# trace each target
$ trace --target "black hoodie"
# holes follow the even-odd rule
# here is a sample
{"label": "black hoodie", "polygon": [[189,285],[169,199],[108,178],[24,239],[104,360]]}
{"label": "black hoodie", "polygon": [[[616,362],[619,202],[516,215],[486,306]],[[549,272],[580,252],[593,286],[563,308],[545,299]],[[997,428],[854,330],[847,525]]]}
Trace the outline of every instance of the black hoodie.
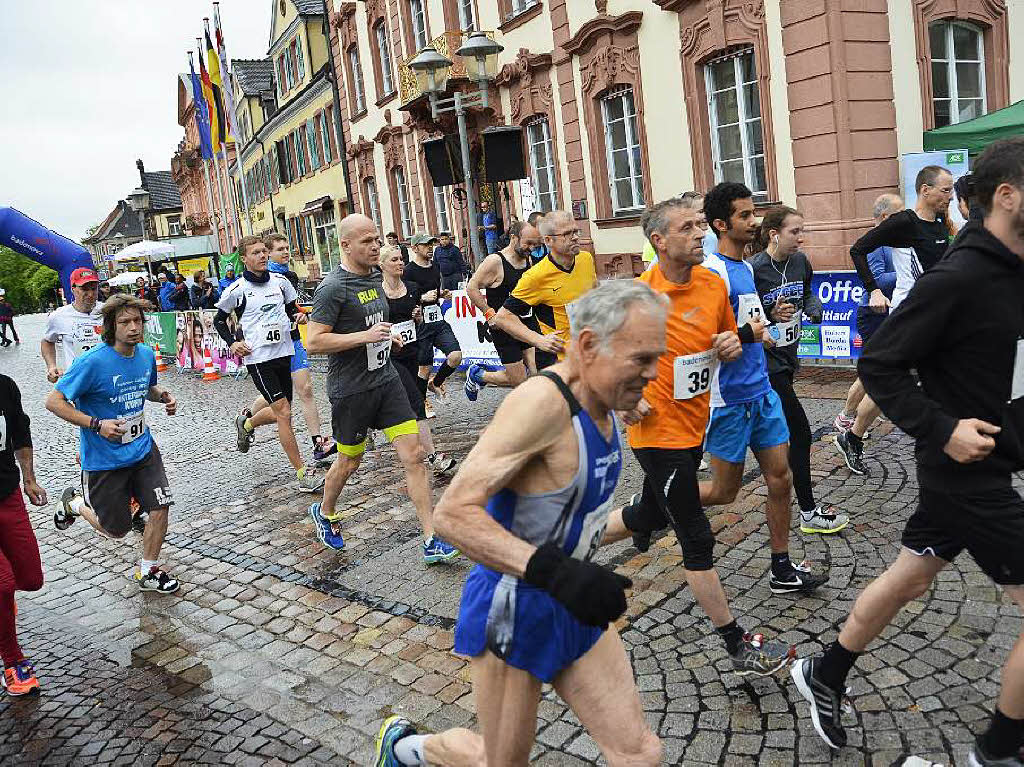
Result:
{"label": "black hoodie", "polygon": [[[1012,472],[1024,469],[1024,263],[980,223],[972,222],[965,227],[944,259],[920,277],[903,303],[887,319],[867,344],[857,369],[867,392],[896,425],[915,439],[920,486],[942,491],[970,492],[1010,486]],[[959,419],[977,418],[1001,427],[993,452],[982,461],[965,464],[955,462],[942,451]],[[918,388],[910,372],[915,367],[922,385]],[[1014,392],[1015,371],[1019,382]]]}

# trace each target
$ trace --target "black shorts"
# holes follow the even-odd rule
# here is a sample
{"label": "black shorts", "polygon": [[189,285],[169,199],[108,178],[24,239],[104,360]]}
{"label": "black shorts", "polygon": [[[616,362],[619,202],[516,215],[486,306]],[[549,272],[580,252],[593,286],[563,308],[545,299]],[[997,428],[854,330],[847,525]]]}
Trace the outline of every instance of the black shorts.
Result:
{"label": "black shorts", "polygon": [[1024,585],[1024,500],[1011,486],[967,494],[931,490],[921,487],[918,507],[907,523],[902,536],[902,545],[917,555],[933,555],[951,563],[965,548],[985,573],[996,583],[1002,585]]}
{"label": "black shorts", "polygon": [[522,362],[524,358],[524,351],[532,347],[530,345],[517,339],[505,332],[497,328],[491,327],[490,332],[491,340],[498,354],[500,360],[504,365]]}
{"label": "black shorts", "polygon": [[155,443],[144,459],[129,466],[110,470],[82,471],[82,486],[85,502],[96,514],[103,529],[112,536],[121,538],[131,530],[132,513],[130,503],[132,498],[137,500],[141,509],[148,511],[172,505],[173,500],[160,452]]}
{"label": "black shorts", "polygon": [[417,341],[419,348],[419,366],[432,365],[434,348],[440,349],[445,355],[461,350],[456,336],[449,323],[443,319],[436,322],[420,325],[417,331]]}
{"label": "black shorts", "polygon": [[426,419],[424,399],[417,382],[418,376],[418,361],[415,353],[407,356],[399,358],[392,356],[391,360],[398,373],[417,421],[421,421]]}
{"label": "black shorts", "polygon": [[868,307],[858,307],[856,318],[856,328],[861,337],[863,344],[866,344],[882,324],[888,315],[885,313],[872,312]]}
{"label": "black shorts", "polygon": [[340,454],[353,458],[363,455],[368,429],[373,428],[382,431],[389,440],[405,434],[418,434],[416,418],[401,380],[398,376],[390,381],[367,391],[331,399],[332,419],[332,432]]}
{"label": "black shorts", "polygon": [[245,366],[260,393],[268,403],[272,403],[283,398],[291,403],[293,396],[293,387],[291,373],[291,355]]}

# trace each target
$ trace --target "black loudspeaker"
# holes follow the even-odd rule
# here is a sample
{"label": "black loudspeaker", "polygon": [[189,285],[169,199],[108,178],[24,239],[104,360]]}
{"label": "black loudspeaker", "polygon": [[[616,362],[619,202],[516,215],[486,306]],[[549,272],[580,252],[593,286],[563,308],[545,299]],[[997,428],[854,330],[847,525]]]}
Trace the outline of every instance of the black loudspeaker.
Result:
{"label": "black loudspeaker", "polygon": [[428,170],[434,187],[445,187],[463,183],[463,177],[457,136],[448,136],[441,138],[433,139],[422,142],[422,146]]}
{"label": "black loudspeaker", "polygon": [[522,129],[513,126],[487,128],[482,133],[484,152],[484,168],[487,182],[493,182],[518,180],[526,177],[523,149]]}

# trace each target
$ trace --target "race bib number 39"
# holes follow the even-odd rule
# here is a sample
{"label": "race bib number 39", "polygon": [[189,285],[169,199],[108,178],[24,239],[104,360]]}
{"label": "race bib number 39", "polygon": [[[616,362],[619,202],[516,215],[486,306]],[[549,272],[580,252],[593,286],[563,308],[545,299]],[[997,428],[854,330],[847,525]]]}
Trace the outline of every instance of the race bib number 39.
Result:
{"label": "race bib number 39", "polygon": [[385,340],[374,342],[367,344],[368,370],[372,371],[380,368],[387,364],[390,354],[391,342],[390,338]]}
{"label": "race bib number 39", "polygon": [[147,427],[144,420],[144,413],[141,411],[133,416],[125,417],[123,427],[125,431],[121,438],[121,444],[129,444],[144,434]]}
{"label": "race bib number 39", "polygon": [[673,397],[678,400],[687,400],[705,393],[710,389],[714,364],[716,359],[715,353],[711,350],[674,358]]}
{"label": "race bib number 39", "polygon": [[738,309],[737,324],[741,326],[755,320],[763,323],[765,315],[761,302],[756,294],[742,294],[738,296]]}
{"label": "race bib number 39", "polygon": [[404,322],[394,324],[391,328],[392,335],[400,339],[404,346],[405,345],[415,342],[417,338],[415,322],[412,319]]}
{"label": "race bib number 39", "polygon": [[425,323],[431,323],[440,321],[442,317],[441,309],[438,305],[435,304],[431,305],[423,306],[423,319]]}

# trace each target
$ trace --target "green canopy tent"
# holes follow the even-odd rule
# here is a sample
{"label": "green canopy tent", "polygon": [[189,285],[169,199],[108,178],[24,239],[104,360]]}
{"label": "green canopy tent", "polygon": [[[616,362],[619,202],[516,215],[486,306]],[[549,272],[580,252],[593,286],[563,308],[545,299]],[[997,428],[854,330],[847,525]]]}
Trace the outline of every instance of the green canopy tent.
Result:
{"label": "green canopy tent", "polygon": [[1024,135],[1024,99],[1004,108],[971,120],[928,131],[923,134],[924,151],[968,149],[971,155],[977,155],[992,142],[1009,137]]}

